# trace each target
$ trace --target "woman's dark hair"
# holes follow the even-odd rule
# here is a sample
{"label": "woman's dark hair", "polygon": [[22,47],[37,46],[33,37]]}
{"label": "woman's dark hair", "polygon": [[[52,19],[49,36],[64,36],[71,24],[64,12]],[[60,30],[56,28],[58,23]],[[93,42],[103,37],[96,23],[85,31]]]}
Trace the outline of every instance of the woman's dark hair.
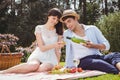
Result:
{"label": "woman's dark hair", "polygon": [[56,29],[56,33],[59,35],[63,35],[63,23],[59,21],[55,26]]}
{"label": "woman's dark hair", "polygon": [[[62,14],[62,12],[57,8],[53,8],[49,10],[48,15],[49,16],[57,16],[59,20],[61,18]],[[63,23],[59,21],[55,26],[56,30],[56,32],[58,35],[62,35],[63,33]]]}

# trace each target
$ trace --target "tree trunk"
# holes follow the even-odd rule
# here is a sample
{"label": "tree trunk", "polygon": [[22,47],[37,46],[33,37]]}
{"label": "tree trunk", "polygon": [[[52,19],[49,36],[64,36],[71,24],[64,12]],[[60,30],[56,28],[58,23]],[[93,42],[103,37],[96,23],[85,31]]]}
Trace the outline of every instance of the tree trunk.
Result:
{"label": "tree trunk", "polygon": [[120,11],[120,0],[118,0],[118,7]]}
{"label": "tree trunk", "polygon": [[66,9],[70,9],[70,7],[69,0],[66,0]]}
{"label": "tree trunk", "polygon": [[105,0],[105,14],[108,15],[108,11],[107,4],[107,0]]}
{"label": "tree trunk", "polygon": [[11,1],[10,3],[10,0],[3,0],[1,1],[0,2],[0,10],[6,8],[9,4],[10,6]]}
{"label": "tree trunk", "polygon": [[74,0],[74,8],[76,11],[76,0]]}
{"label": "tree trunk", "polygon": [[79,5],[78,9],[81,9],[82,7],[82,0],[79,0]]}
{"label": "tree trunk", "polygon": [[87,23],[86,16],[86,0],[81,1],[83,2],[83,23],[86,24]]}
{"label": "tree trunk", "polygon": [[58,6],[60,6],[60,4],[61,0],[57,0]]}
{"label": "tree trunk", "polygon": [[93,0],[89,0],[91,4],[92,1]]}

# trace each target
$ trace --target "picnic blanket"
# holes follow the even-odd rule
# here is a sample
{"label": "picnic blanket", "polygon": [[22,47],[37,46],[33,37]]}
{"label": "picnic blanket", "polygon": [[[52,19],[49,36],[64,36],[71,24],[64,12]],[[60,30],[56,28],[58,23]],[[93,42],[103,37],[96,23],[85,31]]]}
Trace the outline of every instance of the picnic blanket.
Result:
{"label": "picnic blanket", "polygon": [[80,73],[73,73],[59,74],[50,74],[46,72],[35,72],[24,74],[14,74],[16,73],[8,74],[0,74],[0,80],[64,80],[68,79],[66,80],[72,79],[83,78],[95,76],[106,74],[107,73],[99,71],[91,70],[93,71],[88,70],[86,71],[84,71]]}

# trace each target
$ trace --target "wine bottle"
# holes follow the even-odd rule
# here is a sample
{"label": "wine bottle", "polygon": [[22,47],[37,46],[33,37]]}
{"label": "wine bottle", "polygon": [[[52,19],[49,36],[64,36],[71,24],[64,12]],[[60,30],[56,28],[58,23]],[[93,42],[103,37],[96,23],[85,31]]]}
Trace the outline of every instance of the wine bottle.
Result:
{"label": "wine bottle", "polygon": [[66,38],[71,40],[72,41],[76,43],[86,43],[86,41],[82,39],[75,37],[69,37],[67,36]]}

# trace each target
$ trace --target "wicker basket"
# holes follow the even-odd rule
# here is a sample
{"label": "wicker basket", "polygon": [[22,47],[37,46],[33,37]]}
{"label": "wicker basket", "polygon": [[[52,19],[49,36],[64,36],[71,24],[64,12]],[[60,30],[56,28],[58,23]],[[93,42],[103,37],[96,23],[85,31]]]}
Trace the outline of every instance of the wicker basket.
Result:
{"label": "wicker basket", "polygon": [[[19,52],[11,53],[7,45],[3,45],[2,48],[0,55],[0,70],[6,69],[15,65],[19,64],[21,61],[22,53]],[[4,53],[6,51],[9,53]]]}

